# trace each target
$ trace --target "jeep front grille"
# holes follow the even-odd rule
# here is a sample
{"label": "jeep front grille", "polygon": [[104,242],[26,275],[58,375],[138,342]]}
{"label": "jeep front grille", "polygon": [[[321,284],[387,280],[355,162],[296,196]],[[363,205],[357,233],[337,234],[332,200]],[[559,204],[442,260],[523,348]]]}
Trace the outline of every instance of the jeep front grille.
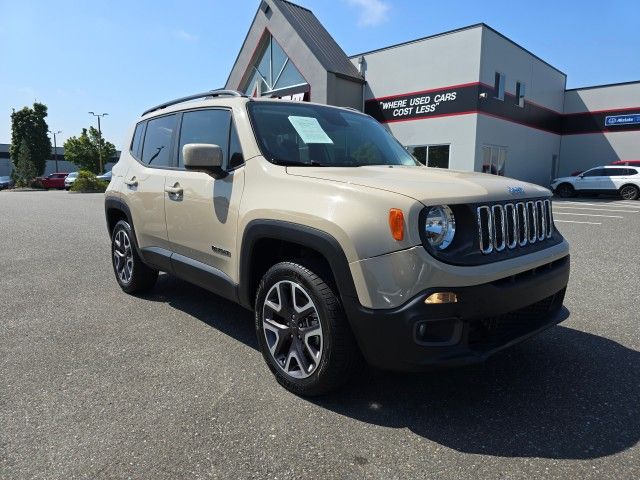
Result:
{"label": "jeep front grille", "polygon": [[479,245],[481,252],[485,254],[523,247],[542,241],[551,237],[553,233],[553,226],[552,209],[550,200],[546,199],[500,204],[477,206],[477,218]]}

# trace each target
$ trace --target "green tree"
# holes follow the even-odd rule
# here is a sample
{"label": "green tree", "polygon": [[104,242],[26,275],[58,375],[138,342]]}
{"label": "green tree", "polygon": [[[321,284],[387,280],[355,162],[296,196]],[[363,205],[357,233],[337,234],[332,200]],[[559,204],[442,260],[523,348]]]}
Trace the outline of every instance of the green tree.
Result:
{"label": "green tree", "polygon": [[46,160],[51,156],[51,142],[47,134],[48,130],[48,126],[45,119],[47,115],[47,106],[37,102],[33,104],[33,108],[25,107],[18,111],[14,111],[11,115],[12,133],[10,151],[10,156],[16,168],[22,146],[24,141],[29,149],[30,156],[36,170],[36,175],[41,175],[45,172]]}
{"label": "green tree", "polygon": [[95,173],[100,173],[100,150],[102,154],[103,165],[109,161],[115,155],[116,150],[114,145],[100,137],[98,130],[91,126],[89,130],[83,129],[79,137],[71,137],[64,143],[65,155],[65,159],[75,164],[80,169],[89,171]]}
{"label": "green tree", "polygon": [[23,139],[19,148],[18,158],[15,162],[16,167],[13,173],[13,176],[17,186],[22,187],[28,186],[37,173],[36,167],[32,159],[31,151],[25,138]]}

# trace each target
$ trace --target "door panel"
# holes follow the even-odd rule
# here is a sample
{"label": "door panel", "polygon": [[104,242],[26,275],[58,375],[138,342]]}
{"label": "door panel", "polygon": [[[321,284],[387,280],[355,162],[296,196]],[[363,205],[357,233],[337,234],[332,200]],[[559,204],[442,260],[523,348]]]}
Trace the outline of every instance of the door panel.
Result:
{"label": "door panel", "polygon": [[167,232],[165,218],[165,209],[164,204],[165,194],[164,189],[167,170],[148,168],[132,159],[127,163],[131,164],[124,177],[123,198],[130,210],[138,243],[141,248],[150,247],[168,248]]}
{"label": "door panel", "polygon": [[[177,170],[167,172],[165,200],[167,231],[171,250],[177,253],[214,267],[234,278],[233,269],[237,258],[236,245],[238,210],[244,186],[244,168],[241,167],[229,173],[224,179],[214,179],[211,175],[202,172]],[[181,194],[177,193],[181,189]]]}

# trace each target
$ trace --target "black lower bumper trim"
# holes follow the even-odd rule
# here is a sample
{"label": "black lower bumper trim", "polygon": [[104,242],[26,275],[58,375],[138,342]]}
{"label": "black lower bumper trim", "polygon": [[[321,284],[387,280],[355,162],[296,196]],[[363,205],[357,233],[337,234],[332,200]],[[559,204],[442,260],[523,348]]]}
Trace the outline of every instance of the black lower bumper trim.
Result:
{"label": "black lower bumper trim", "polygon": [[[460,365],[481,361],[498,351],[532,336],[539,332],[564,320],[560,312],[569,276],[569,256],[542,266],[507,278],[485,284],[468,287],[432,289],[424,291],[402,306],[391,310],[373,310],[362,307],[355,298],[344,301],[346,311],[363,354],[371,365],[386,369],[411,371],[439,365]],[[416,335],[417,327],[424,325],[422,329],[428,333],[431,324],[437,333],[446,332],[446,322],[451,322],[452,338],[442,337],[442,344],[435,341],[420,341]],[[458,303],[429,305],[424,302],[427,296],[438,291],[454,291],[458,298]]]}

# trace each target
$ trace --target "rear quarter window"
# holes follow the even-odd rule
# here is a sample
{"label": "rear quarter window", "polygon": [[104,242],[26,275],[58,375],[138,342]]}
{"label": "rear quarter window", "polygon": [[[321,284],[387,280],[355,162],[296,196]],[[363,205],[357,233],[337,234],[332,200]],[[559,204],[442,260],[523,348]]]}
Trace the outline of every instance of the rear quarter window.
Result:
{"label": "rear quarter window", "polygon": [[139,158],[140,156],[140,151],[144,129],[146,122],[139,122],[136,126],[130,147],[130,152],[134,157]]}

